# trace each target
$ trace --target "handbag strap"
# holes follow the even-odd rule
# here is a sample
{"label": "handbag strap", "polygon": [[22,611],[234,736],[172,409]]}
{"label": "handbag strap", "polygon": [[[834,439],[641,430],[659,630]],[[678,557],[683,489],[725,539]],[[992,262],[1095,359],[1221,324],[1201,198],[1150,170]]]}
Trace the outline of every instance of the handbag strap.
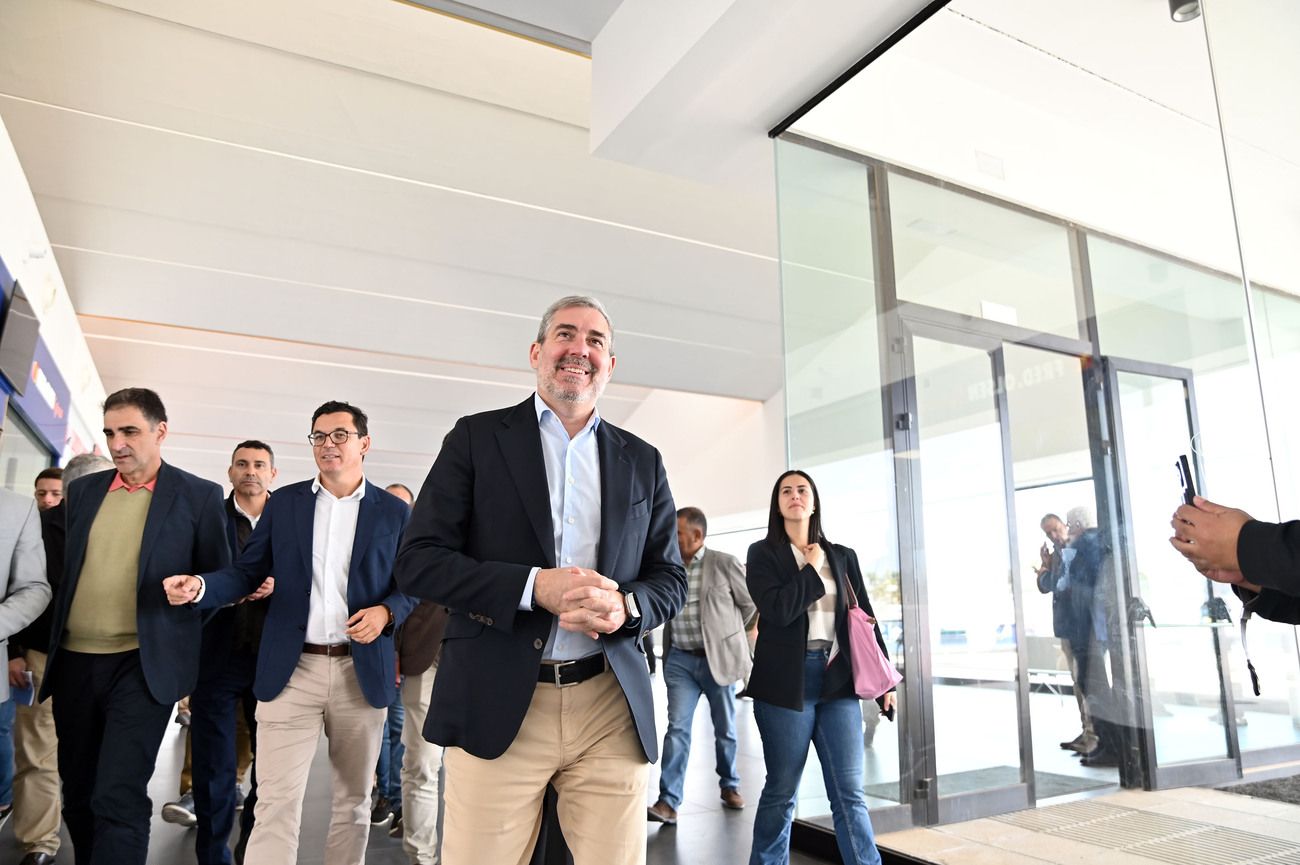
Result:
{"label": "handbag strap", "polygon": [[851,581],[846,568],[844,574],[843,583],[846,590],[848,607],[851,609],[859,607],[858,599],[851,585]]}

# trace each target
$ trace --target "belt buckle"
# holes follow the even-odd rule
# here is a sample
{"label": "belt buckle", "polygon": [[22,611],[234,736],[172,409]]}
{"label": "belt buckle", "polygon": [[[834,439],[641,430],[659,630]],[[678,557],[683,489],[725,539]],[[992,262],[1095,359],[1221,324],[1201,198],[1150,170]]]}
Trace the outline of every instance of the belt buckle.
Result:
{"label": "belt buckle", "polygon": [[581,682],[569,682],[567,683],[561,682],[561,669],[576,664],[577,660],[568,660],[555,663],[551,666],[553,667],[554,683],[557,688],[569,688]]}

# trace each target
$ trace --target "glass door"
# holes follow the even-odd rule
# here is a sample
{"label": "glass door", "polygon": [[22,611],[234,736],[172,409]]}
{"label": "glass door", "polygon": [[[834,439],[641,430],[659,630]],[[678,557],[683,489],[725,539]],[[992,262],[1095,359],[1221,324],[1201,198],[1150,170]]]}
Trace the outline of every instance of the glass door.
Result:
{"label": "glass door", "polygon": [[1241,776],[1228,657],[1229,642],[1235,639],[1230,623],[1215,613],[1210,586],[1169,544],[1171,514],[1180,502],[1181,490],[1175,464],[1181,454],[1187,454],[1199,479],[1200,463],[1193,382],[1190,370],[1107,358],[1103,363],[1114,433],[1116,467],[1119,479],[1118,564],[1127,587],[1127,609],[1122,612],[1133,635],[1133,652],[1139,691],[1132,703],[1138,729],[1129,739],[1143,765],[1147,786],[1156,789],[1233,779]]}
{"label": "glass door", "polygon": [[904,606],[915,616],[912,645],[921,675],[910,675],[907,696],[913,742],[924,744],[913,754],[914,820],[918,823],[951,822],[1028,807],[1033,799],[1025,650],[1017,635],[1023,632],[1018,581],[1013,578],[1012,562],[1017,550],[1003,351],[999,341],[909,321],[903,328],[904,375],[899,396],[907,410],[895,416],[895,450],[899,482],[901,563],[904,574]]}

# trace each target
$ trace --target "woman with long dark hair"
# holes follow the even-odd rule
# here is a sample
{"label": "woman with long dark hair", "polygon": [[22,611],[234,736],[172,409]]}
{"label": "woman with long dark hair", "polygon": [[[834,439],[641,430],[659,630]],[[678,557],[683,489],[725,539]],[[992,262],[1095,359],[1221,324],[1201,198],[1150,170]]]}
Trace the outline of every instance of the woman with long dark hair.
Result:
{"label": "woman with long dark hair", "polygon": [[[865,802],[863,770],[863,715],[854,687],[849,651],[846,581],[863,610],[874,617],[854,550],[827,542],[821,531],[821,504],[813,480],[803,471],[788,471],[779,477],[772,491],[767,538],[749,546],[746,581],[760,615],[753,670],[746,693],[754,699],[754,715],[762,740],[767,773],[755,820],[750,865],[775,865],[788,862],[790,833],[798,785],[811,743],[816,747],[828,794],[838,847],[845,865],[877,865],[881,862]],[[885,712],[894,706],[895,694],[891,690],[878,701]],[[874,633],[883,653],[885,646],[878,624]]]}

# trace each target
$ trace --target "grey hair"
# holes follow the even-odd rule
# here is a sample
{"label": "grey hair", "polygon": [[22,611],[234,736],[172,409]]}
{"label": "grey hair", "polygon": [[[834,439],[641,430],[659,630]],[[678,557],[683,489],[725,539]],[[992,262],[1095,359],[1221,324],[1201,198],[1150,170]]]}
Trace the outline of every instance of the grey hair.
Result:
{"label": "grey hair", "polygon": [[600,313],[606,321],[609,328],[609,350],[612,355],[614,336],[614,328],[609,315],[602,303],[594,297],[585,295],[570,295],[555,301],[546,309],[541,320],[536,339],[537,344],[543,343],[555,315],[560,310],[576,307],[584,307],[593,309]]}
{"label": "grey hair", "polygon": [[78,479],[87,475],[114,468],[113,462],[102,455],[87,453],[72,457],[64,468],[63,479],[65,487]]}
{"label": "grey hair", "polygon": [[1067,525],[1072,526],[1077,525],[1084,529],[1096,527],[1092,509],[1085,505],[1080,505],[1069,510],[1066,515]]}

